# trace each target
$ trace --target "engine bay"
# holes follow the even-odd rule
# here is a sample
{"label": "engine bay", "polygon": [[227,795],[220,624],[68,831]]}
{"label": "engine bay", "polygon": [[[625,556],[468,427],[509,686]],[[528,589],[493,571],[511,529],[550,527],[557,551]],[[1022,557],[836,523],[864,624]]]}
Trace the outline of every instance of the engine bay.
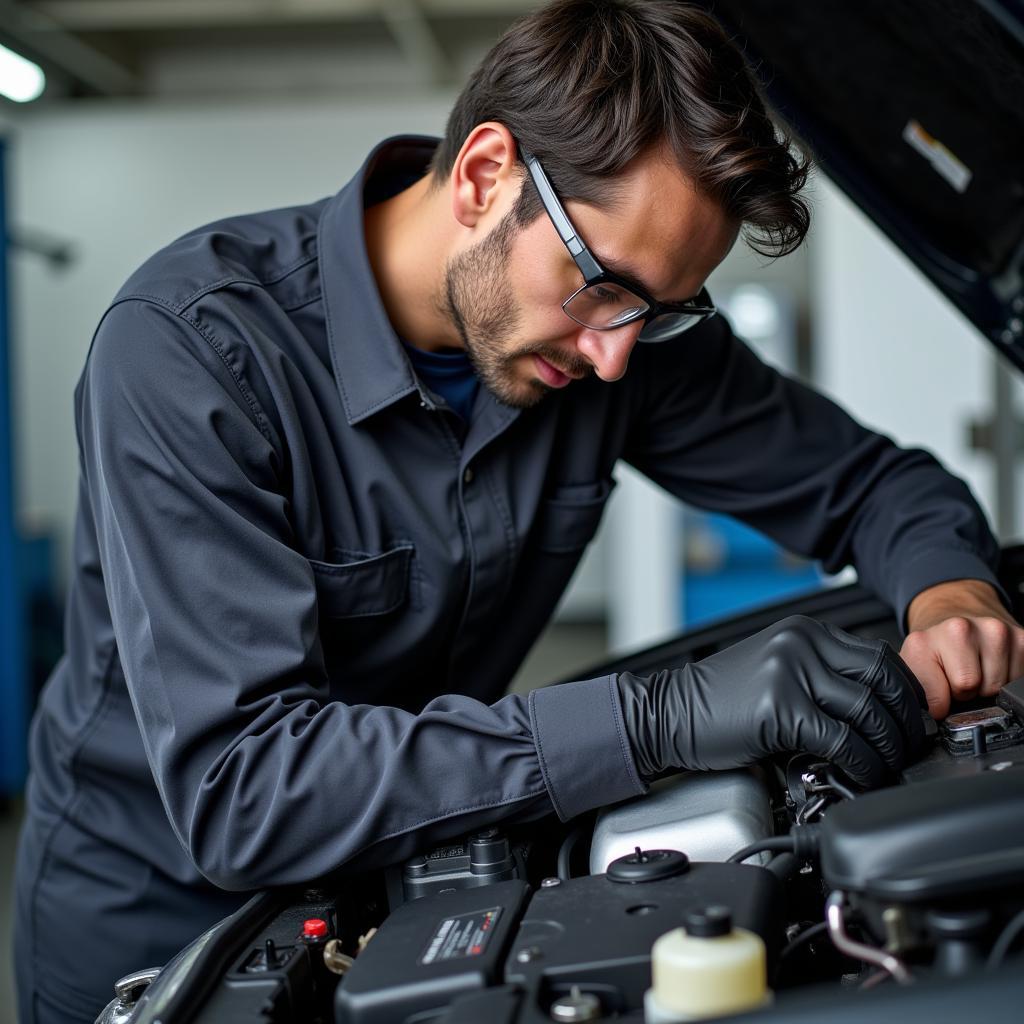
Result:
{"label": "engine bay", "polygon": [[[264,891],[196,939],[160,970],[144,970],[118,983],[117,995],[98,1020],[105,1024],[382,1024],[531,1024],[611,1020],[651,1024],[682,1018],[651,1013],[652,947],[666,935],[684,935],[716,917],[728,917],[732,935],[753,936],[761,951],[767,995],[755,1008],[728,1011],[729,1019],[746,1024],[851,1024],[892,1019],[904,1024],[959,1024],[982,1010],[987,1023],[1020,1020],[1024,981],[1024,687],[1024,678],[1006,685],[997,698],[971,702],[937,725],[925,716],[930,749],[883,788],[861,793],[833,766],[807,754],[779,757],[742,770],[674,775],[653,782],[647,795],[560,823],[553,816],[528,825],[488,829],[376,871],[319,880],[307,887]],[[593,670],[642,672],[707,656],[789,614],[808,614],[863,636],[900,640],[889,610],[868,592],[852,585],[800,598],[709,627]],[[1024,610],[1024,547],[1006,548],[1000,576],[1020,618]],[[706,986],[699,972],[687,984],[696,991]]]}
{"label": "engine bay", "polygon": [[325,1024],[404,1024],[681,1019],[644,1014],[645,995],[652,984],[652,945],[696,914],[727,912],[733,926],[763,942],[769,1001],[739,1019],[786,1021],[867,1013],[866,1005],[914,1020],[959,1019],[979,997],[990,1019],[1015,1019],[1024,987],[1012,954],[1024,931],[1024,684],[1018,679],[994,701],[967,707],[931,730],[931,751],[886,788],[861,795],[830,765],[805,754],[726,773],[686,773],[657,781],[647,795],[568,823],[486,830],[377,873],[305,890],[262,894],[187,948],[158,975],[156,984],[124,993],[118,1021],[319,1021]]}

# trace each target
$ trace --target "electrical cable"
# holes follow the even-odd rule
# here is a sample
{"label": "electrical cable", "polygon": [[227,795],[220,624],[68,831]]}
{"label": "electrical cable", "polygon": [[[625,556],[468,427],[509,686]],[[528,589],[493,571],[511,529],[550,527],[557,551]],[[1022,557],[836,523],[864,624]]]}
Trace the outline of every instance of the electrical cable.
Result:
{"label": "electrical cable", "polygon": [[827,932],[829,926],[827,921],[821,921],[806,928],[791,940],[782,950],[779,956],[780,960],[784,959],[812,938]]}
{"label": "electrical cable", "polygon": [[834,791],[844,798],[849,800],[853,800],[857,798],[858,794],[843,782],[838,779],[836,770],[831,766],[825,770],[825,777],[827,782]]}
{"label": "electrical cable", "polygon": [[1024,931],[1024,910],[1017,913],[1004,927],[993,946],[986,964],[986,969],[990,971],[997,970],[1017,939]]}
{"label": "electrical cable", "polygon": [[727,858],[727,863],[739,863],[758,853],[769,851],[779,851],[793,854],[801,861],[816,855],[819,841],[819,828],[813,825],[796,826],[785,836],[768,837],[754,842],[737,851]]}
{"label": "electrical cable", "polygon": [[571,880],[571,860],[572,854],[578,842],[585,830],[585,823],[580,823],[572,828],[561,844],[557,856],[557,877],[563,881]]}
{"label": "electrical cable", "polygon": [[779,836],[766,838],[754,842],[732,854],[727,860],[728,863],[739,863],[758,853],[769,851],[776,851],[792,853],[794,849],[794,842],[791,836]]}
{"label": "electrical cable", "polygon": [[778,854],[764,867],[781,880],[786,881],[798,872],[802,863],[794,854],[787,851]]}
{"label": "electrical cable", "polygon": [[828,805],[829,795],[823,793],[819,793],[802,806],[796,817],[796,824],[801,827],[807,825],[810,818],[822,811]]}
{"label": "electrical cable", "polygon": [[828,926],[826,920],[810,925],[794,937],[781,951],[775,963],[774,975],[772,983],[773,987],[778,986],[782,978],[787,965],[787,958],[813,938],[827,932]]}

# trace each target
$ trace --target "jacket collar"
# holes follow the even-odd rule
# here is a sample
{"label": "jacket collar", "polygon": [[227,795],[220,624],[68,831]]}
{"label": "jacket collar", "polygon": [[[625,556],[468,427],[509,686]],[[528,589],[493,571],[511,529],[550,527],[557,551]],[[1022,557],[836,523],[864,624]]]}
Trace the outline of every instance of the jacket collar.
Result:
{"label": "jacket collar", "polygon": [[318,248],[328,344],[335,377],[348,422],[353,425],[421,388],[385,311],[365,247],[364,208],[407,187],[423,175],[438,140],[423,136],[398,136],[383,141],[372,151],[355,177],[325,205],[318,227]]}

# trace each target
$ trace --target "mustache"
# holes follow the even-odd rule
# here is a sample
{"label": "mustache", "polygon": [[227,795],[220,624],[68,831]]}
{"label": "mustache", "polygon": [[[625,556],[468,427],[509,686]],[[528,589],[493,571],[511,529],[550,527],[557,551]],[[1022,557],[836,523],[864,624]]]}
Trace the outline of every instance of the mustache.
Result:
{"label": "mustache", "polygon": [[537,355],[565,375],[575,378],[582,378],[594,375],[594,367],[582,357],[578,356],[567,358],[565,352],[555,347],[543,344],[522,347],[510,358],[515,358],[525,355]]}

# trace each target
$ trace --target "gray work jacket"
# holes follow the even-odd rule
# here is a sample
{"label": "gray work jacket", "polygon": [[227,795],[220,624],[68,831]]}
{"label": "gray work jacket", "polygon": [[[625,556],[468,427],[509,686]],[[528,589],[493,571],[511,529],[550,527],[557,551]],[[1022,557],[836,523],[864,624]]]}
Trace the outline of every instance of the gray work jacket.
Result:
{"label": "gray work jacket", "polygon": [[674,342],[637,347],[622,381],[581,380],[524,412],[503,406],[481,387],[468,426],[420,384],[385,314],[366,256],[363,209],[423,175],[434,141],[405,137],[382,144],[340,194],[311,205],[226,219],[187,234],[147,261],[122,288],[98,328],[75,398],[81,480],[65,657],[45,690],[33,729],[33,799],[63,820],[140,858],[182,885],[244,890],[385,863],[498,819],[562,818],[643,792],[623,730],[614,676],[502,698],[509,680],[547,620],[598,524],[621,458],[685,501],[739,516],[794,551],[820,558],[831,571],[849,563],[901,613],[917,591],[946,579],[970,577],[993,581],[994,541],[967,489],[922,451],[905,451],[859,425],[828,400],[760,363],[718,316]]}

